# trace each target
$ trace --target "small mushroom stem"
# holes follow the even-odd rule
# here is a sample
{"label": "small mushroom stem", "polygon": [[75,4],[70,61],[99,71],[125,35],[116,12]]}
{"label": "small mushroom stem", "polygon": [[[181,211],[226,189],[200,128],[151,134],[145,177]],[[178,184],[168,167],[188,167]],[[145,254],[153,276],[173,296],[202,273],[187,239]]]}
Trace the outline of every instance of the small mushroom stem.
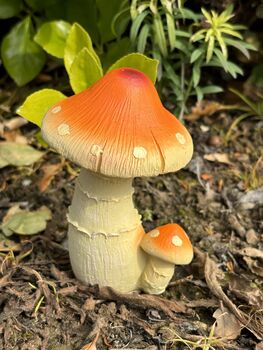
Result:
{"label": "small mushroom stem", "polygon": [[155,257],[149,255],[148,258],[147,264],[143,273],[140,280],[140,288],[145,292],[151,294],[160,294],[164,292],[166,288],[174,273],[174,269],[175,265],[171,263],[167,262]]}
{"label": "small mushroom stem", "polygon": [[68,219],[69,223],[69,248],[70,258],[73,270],[77,278],[86,283],[91,284],[98,284],[101,286],[110,286],[122,292],[129,292],[138,289],[138,282],[145,265],[146,255],[140,247],[140,242],[142,237],[145,233],[141,225],[140,216],[134,206],[132,196],[133,192],[132,183],[132,179],[128,179],[112,178],[93,173],[85,169],[82,169],[76,183],[72,204],[69,209]]}

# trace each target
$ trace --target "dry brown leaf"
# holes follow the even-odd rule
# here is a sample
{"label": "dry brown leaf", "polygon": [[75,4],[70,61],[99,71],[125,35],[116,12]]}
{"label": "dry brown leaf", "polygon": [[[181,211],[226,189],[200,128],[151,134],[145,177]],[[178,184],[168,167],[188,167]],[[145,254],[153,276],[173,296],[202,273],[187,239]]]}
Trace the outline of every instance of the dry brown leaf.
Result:
{"label": "dry brown leaf", "polygon": [[197,102],[195,106],[193,107],[192,108],[191,113],[185,116],[184,118],[189,121],[195,121],[205,116],[210,116],[214,114],[216,112],[220,110],[222,110],[226,108],[226,106],[214,101],[203,100],[198,102]]}
{"label": "dry brown leaf", "polygon": [[92,297],[88,297],[82,307],[82,308],[85,312],[93,310],[95,306],[98,301],[94,300]]}
{"label": "dry brown leaf", "polygon": [[240,334],[242,328],[241,324],[233,314],[229,312],[229,310],[221,304],[221,306],[214,312],[213,316],[216,320],[216,324],[215,328],[214,335],[221,338],[232,340],[236,339]]}
{"label": "dry brown leaf", "polygon": [[91,342],[83,346],[80,350],[97,350],[96,343],[98,339],[99,335],[99,334],[98,332],[94,340]]}
{"label": "dry brown leaf", "polygon": [[53,164],[49,164],[45,165],[41,168],[44,174],[42,178],[37,182],[38,187],[40,191],[40,192],[44,192],[48,187],[55,175],[60,171],[63,166],[63,162],[59,163]]}
{"label": "dry brown leaf", "polygon": [[18,144],[28,144],[28,140],[25,136],[21,135],[20,131],[18,130],[15,130],[11,131],[4,131],[2,135],[3,140],[4,139],[8,142],[14,142]]}
{"label": "dry brown leaf", "polygon": [[241,255],[255,258],[259,258],[263,259],[263,251],[252,247],[247,247],[243,249],[242,249],[239,251]]}
{"label": "dry brown leaf", "polygon": [[4,127],[11,131],[14,130],[18,129],[22,126],[28,123],[29,122],[25,119],[20,117],[15,117],[13,118],[8,120],[4,122]]}
{"label": "dry brown leaf", "polygon": [[244,260],[251,271],[253,273],[258,276],[263,277],[263,266],[260,266],[258,261],[251,258],[247,256],[242,258]]}
{"label": "dry brown leaf", "polygon": [[230,165],[232,165],[231,161],[229,159],[228,154],[224,153],[210,153],[212,154],[208,154],[204,155],[204,159],[209,161],[222,163]]}
{"label": "dry brown leaf", "polygon": [[206,254],[205,267],[205,278],[208,286],[212,293],[224,303],[224,304],[240,322],[246,328],[255,335],[257,339],[262,340],[262,329],[261,325],[258,320],[245,313],[236,306],[229,298],[225,293],[222,288],[218,281],[217,276],[218,267],[213,260],[211,260]]}
{"label": "dry brown leaf", "polygon": [[229,290],[235,294],[238,298],[244,301],[249,305],[258,306],[263,309],[263,296],[259,288],[257,288],[254,284],[252,285],[250,280],[241,275],[240,276],[236,274],[232,273],[228,275],[229,284]]}

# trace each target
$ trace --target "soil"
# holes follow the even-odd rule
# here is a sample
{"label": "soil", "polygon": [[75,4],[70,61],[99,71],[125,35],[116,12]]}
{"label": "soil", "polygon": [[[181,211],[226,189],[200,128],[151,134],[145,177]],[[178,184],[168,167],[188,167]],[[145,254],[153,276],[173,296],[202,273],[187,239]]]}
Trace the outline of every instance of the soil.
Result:
{"label": "soil", "polygon": [[[262,250],[263,246],[262,197],[262,154],[263,144],[262,121],[248,120],[241,122],[233,131],[230,140],[226,143],[226,134],[232,122],[240,114],[236,112],[218,112],[209,117],[201,114],[195,121],[185,121],[194,141],[195,150],[192,162],[182,171],[151,178],[135,178],[134,183],[135,191],[134,200],[143,220],[146,231],[166,223],[175,222],[181,225],[188,234],[195,248],[195,258],[189,266],[175,268],[175,274],[166,291],[161,296],[148,296],[142,293],[123,295],[110,289],[84,285],[75,279],[71,269],[66,244],[67,229],[66,214],[74,189],[74,180],[78,172],[77,167],[41,145],[36,137],[38,130],[35,126],[27,124],[10,132],[2,133],[2,140],[23,135],[34,148],[45,150],[45,155],[34,166],[20,167],[7,166],[1,169],[0,220],[4,218],[10,208],[16,205],[31,211],[46,205],[53,215],[44,232],[32,236],[12,235],[8,242],[0,233],[0,349],[7,350],[78,350],[93,349],[87,345],[94,340],[93,345],[100,349],[254,349],[259,350],[263,348],[263,261]],[[2,92],[0,106],[2,115],[0,123],[15,117],[15,110],[32,88],[37,89],[43,82],[35,81],[29,87],[17,89],[8,79],[9,88]],[[44,176],[43,165],[61,164],[51,178],[47,188],[41,191],[39,185]]]}

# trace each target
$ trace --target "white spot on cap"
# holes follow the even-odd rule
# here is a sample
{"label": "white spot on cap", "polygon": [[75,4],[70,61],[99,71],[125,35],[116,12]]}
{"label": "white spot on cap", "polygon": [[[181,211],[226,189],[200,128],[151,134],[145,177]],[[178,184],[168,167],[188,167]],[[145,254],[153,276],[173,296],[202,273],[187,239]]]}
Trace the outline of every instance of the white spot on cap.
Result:
{"label": "white spot on cap", "polygon": [[160,233],[159,230],[156,229],[150,232],[150,237],[154,238],[159,236]]}
{"label": "white spot on cap", "polygon": [[183,242],[180,237],[179,238],[176,234],[175,236],[173,236],[172,240],[172,244],[179,247],[180,246],[182,246]]}
{"label": "white spot on cap", "polygon": [[186,140],[184,136],[180,133],[176,133],[176,138],[180,144],[183,144],[181,145],[185,144]]}
{"label": "white spot on cap", "polygon": [[139,147],[135,147],[133,150],[133,154],[135,158],[142,159],[146,157],[147,155],[147,151],[144,147],[138,146]]}
{"label": "white spot on cap", "polygon": [[50,111],[54,114],[55,114],[61,111],[61,106],[57,106]]}
{"label": "white spot on cap", "polygon": [[57,129],[59,135],[62,136],[69,135],[70,133],[70,129],[68,124],[63,123],[59,125]]}
{"label": "white spot on cap", "polygon": [[98,145],[94,144],[91,148],[90,153],[94,156],[98,157],[99,155],[103,153],[103,149]]}

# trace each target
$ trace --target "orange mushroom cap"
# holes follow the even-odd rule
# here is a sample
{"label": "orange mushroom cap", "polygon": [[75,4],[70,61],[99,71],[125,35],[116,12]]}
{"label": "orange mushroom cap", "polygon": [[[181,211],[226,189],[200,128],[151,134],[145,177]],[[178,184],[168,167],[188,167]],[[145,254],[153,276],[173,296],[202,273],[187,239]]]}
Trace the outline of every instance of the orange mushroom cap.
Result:
{"label": "orange mushroom cap", "polygon": [[183,265],[188,264],[192,261],[193,257],[193,248],[191,243],[187,235],[183,229],[177,224],[167,224],[151,231],[146,234],[143,238],[141,242],[141,246],[148,254],[161,259],[170,263],[178,265]]}
{"label": "orange mushroom cap", "polygon": [[186,165],[192,157],[193,148],[191,136],[186,129],[162,104],[155,88],[150,79],[140,71],[130,68],[119,68],[111,71],[86,90],[59,102],[50,109],[44,118],[42,124],[42,133],[45,140],[61,154],[85,168],[108,176],[123,177],[150,176],[178,170]]}

